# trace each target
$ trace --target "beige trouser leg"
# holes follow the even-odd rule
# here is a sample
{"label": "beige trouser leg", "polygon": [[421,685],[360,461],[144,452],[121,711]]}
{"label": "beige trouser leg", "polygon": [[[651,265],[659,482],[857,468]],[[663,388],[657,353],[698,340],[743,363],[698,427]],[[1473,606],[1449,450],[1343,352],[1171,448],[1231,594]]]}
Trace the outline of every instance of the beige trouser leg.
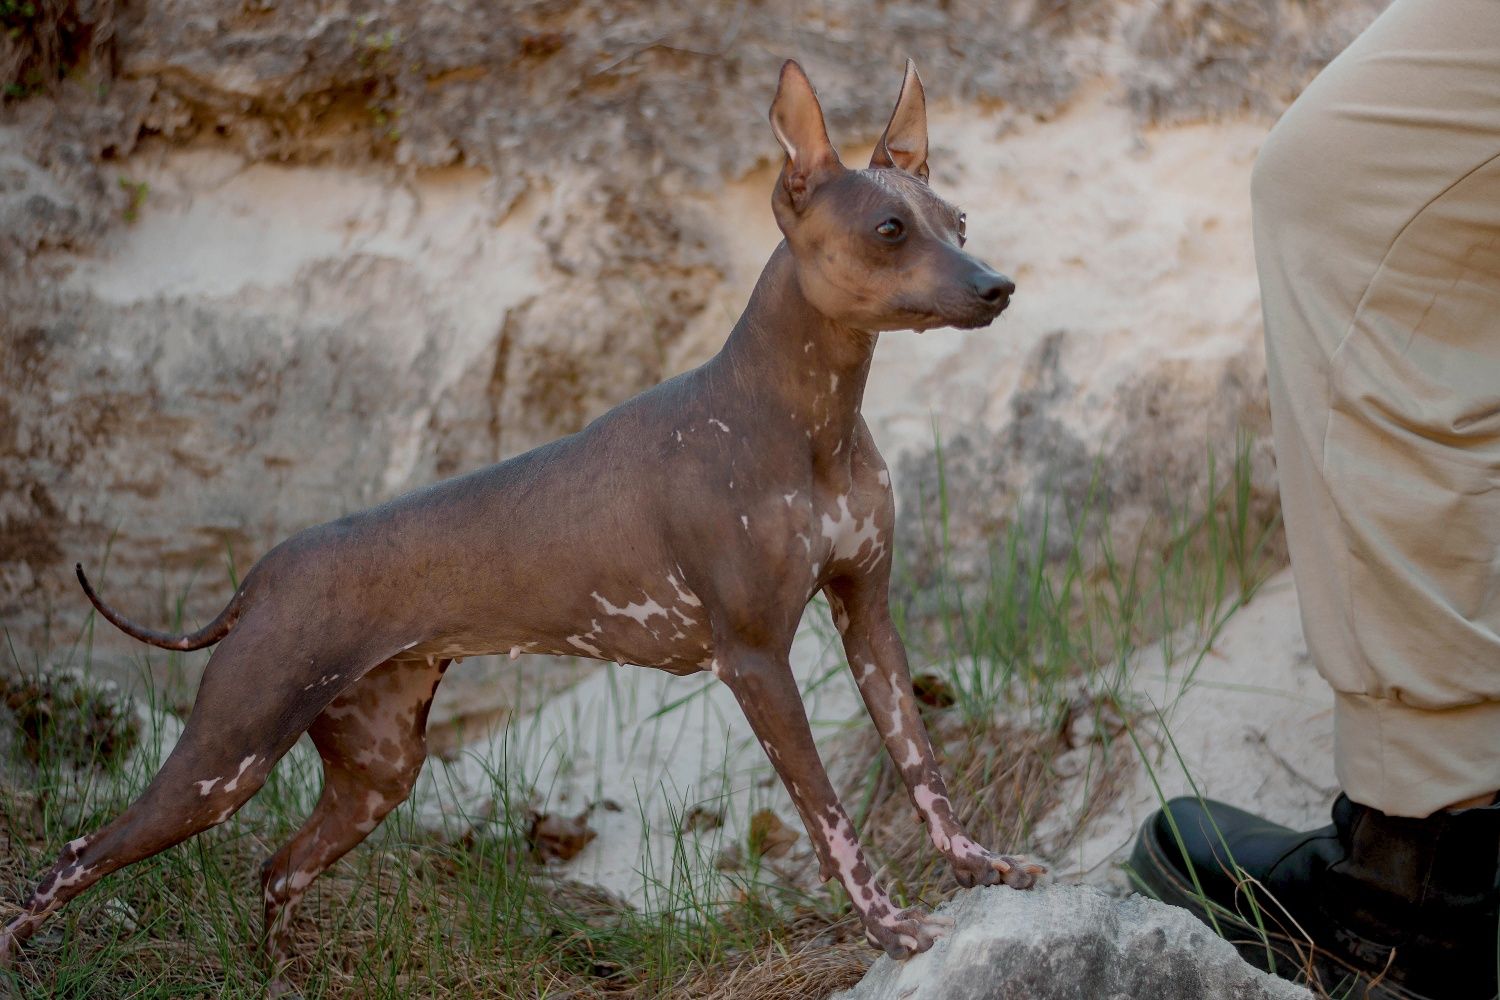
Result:
{"label": "beige trouser leg", "polygon": [[1274,432],[1285,520],[1306,633],[1314,662],[1336,691],[1336,768],[1350,798],[1390,814],[1418,817],[1500,787],[1500,0],[1399,0],[1316,79],[1272,131],[1256,164],[1252,186]]}

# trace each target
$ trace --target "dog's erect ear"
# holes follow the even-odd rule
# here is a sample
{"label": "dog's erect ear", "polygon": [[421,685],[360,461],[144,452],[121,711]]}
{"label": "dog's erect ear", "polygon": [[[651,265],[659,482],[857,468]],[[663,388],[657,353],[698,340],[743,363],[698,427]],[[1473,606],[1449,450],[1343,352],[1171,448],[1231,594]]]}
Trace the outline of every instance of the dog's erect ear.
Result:
{"label": "dog's erect ear", "polygon": [[781,178],[795,209],[801,212],[816,185],[843,166],[828,137],[821,108],[811,84],[800,66],[793,60],[788,60],[782,67],[778,89],[770,110],[770,121],[774,132],[787,157]]}
{"label": "dog's erect ear", "polygon": [[927,164],[928,148],[925,93],[913,60],[908,59],[902,87],[892,116],[885,131],[876,145],[870,164],[871,168],[898,168],[926,180],[929,172]]}

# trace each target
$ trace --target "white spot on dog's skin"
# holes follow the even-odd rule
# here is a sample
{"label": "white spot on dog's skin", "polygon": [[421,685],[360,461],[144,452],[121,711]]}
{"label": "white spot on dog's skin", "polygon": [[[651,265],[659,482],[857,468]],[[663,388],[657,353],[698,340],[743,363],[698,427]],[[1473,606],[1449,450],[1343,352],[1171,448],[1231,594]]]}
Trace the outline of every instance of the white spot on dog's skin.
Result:
{"label": "white spot on dog's skin", "polygon": [[248,769],[256,761],[256,755],[252,754],[243,759],[235,776],[223,786],[223,791],[228,792],[233,792],[238,786],[240,780]]}
{"label": "white spot on dog's skin", "polygon": [[386,799],[380,792],[372,790],[366,793],[366,799],[365,806],[367,814],[365,819],[355,824],[355,828],[360,832],[367,833],[373,830],[378,824],[380,819],[383,815]]}
{"label": "white spot on dog's skin", "polygon": [[678,598],[682,603],[691,607],[702,607],[701,602],[691,591],[686,589],[674,574],[668,574],[667,579],[669,583],[674,589]]}
{"label": "white spot on dog's skin", "polygon": [[826,594],[832,616],[833,622],[838,632],[842,635],[847,631],[850,622],[846,607],[841,599],[831,592]]}
{"label": "white spot on dog's skin", "polygon": [[94,867],[85,868],[75,863],[63,873],[59,874],[52,886],[45,892],[37,893],[33,901],[33,906],[49,907],[62,891],[79,884],[93,871]]}
{"label": "white spot on dog's skin", "polygon": [[709,672],[716,678],[722,680],[724,671],[722,665],[714,658],[709,660],[708,665]]}
{"label": "white spot on dog's skin", "polygon": [[509,658],[513,661],[519,658],[521,654],[521,647],[518,645],[513,645],[509,651]]}
{"label": "white spot on dog's skin", "polygon": [[593,657],[602,657],[602,651],[597,647],[586,641],[587,637],[582,635],[569,636],[567,640],[569,644]]}
{"label": "white spot on dog's skin", "polygon": [[199,789],[200,796],[205,797],[210,795],[215,785],[222,780],[222,777],[216,777],[211,779],[207,779],[195,782]]}
{"label": "white spot on dog's skin", "polygon": [[943,818],[935,809],[940,803],[951,811],[951,804],[945,796],[938,795],[924,782],[913,787],[911,793],[915,805],[926,819],[933,845],[941,852],[948,852],[951,842],[951,835],[944,827]]}
{"label": "white spot on dog's skin", "polygon": [[[964,835],[960,834],[948,838],[947,854],[967,860],[976,860],[988,862],[999,860],[987,850]],[[1008,865],[1001,864],[1001,869],[1009,869]]]}
{"label": "white spot on dog's skin", "polygon": [[864,663],[857,679],[861,682],[867,681],[876,671],[877,667],[873,661]]}
{"label": "white spot on dog's skin", "polygon": [[922,764],[923,760],[917,743],[915,739],[907,738],[907,753],[906,757],[902,762],[902,767],[913,767]]}
{"label": "white spot on dog's skin", "polygon": [[790,493],[782,495],[786,504],[789,508],[793,503],[798,494],[798,491],[794,490]]}
{"label": "white spot on dog's skin", "polygon": [[890,477],[888,471],[885,469],[881,469],[877,474],[877,479],[881,486],[889,488],[890,483]]}
{"label": "white spot on dog's skin", "polygon": [[715,418],[709,418],[708,422],[716,427],[724,433],[730,433],[730,427],[722,421]]}
{"label": "white spot on dog's skin", "polygon": [[740,517],[744,530],[749,531],[749,523],[748,516],[742,514]]}
{"label": "white spot on dog's skin", "polygon": [[680,430],[676,430],[674,433],[675,438],[678,443],[682,443],[682,434]]}
{"label": "white spot on dog's skin", "polygon": [[[823,817],[818,817],[819,826],[830,858],[836,869],[839,880],[863,915],[869,913],[875,903],[889,904],[889,900],[877,886],[867,884],[856,878],[856,870],[863,860],[858,843],[847,819],[838,813],[834,806],[829,806],[829,812],[836,817],[832,825]],[[856,893],[856,889],[869,890]]]}
{"label": "white spot on dog's skin", "polygon": [[69,842],[65,845],[66,849],[71,852],[76,856],[87,845],[88,841],[87,837],[79,837]]}
{"label": "white spot on dog's skin", "polygon": [[607,614],[630,618],[645,627],[650,618],[657,616],[668,618],[667,609],[648,596],[644,602],[633,602],[623,606],[616,606],[596,591],[591,595]]}
{"label": "white spot on dog's skin", "polygon": [[884,548],[874,516],[858,519],[850,512],[847,494],[837,498],[839,517],[835,519],[826,513],[821,514],[821,532],[832,544],[835,558],[855,560],[868,543],[871,547],[870,555],[866,557],[872,561],[879,558]]}
{"label": "white spot on dog's skin", "polygon": [[839,377],[837,373],[830,373],[830,391],[836,393],[839,382]]}
{"label": "white spot on dog's skin", "polygon": [[903,687],[900,680],[892,673],[889,677],[891,691],[892,703],[890,725],[887,735],[892,738],[902,735],[905,730],[904,720],[901,710],[904,697]]}

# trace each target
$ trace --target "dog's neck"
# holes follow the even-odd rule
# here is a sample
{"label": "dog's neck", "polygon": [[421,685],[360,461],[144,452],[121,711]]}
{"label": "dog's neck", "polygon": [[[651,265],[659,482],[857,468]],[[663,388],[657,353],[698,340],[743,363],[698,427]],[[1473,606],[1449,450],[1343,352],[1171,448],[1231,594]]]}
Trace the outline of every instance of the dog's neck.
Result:
{"label": "dog's neck", "polygon": [[838,324],[815,309],[802,292],[789,246],[784,241],[773,253],[719,357],[739,386],[759,397],[764,404],[782,407],[805,431],[814,453],[847,462],[878,334]]}

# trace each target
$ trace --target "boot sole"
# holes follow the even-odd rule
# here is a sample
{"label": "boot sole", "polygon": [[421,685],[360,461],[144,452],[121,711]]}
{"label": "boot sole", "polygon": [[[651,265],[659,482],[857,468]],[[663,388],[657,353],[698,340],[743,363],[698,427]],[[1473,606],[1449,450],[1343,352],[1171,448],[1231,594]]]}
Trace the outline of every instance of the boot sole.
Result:
{"label": "boot sole", "polygon": [[1181,875],[1157,842],[1149,819],[1139,834],[1127,869],[1139,887],[1163,902],[1184,908],[1232,944],[1249,965],[1314,990],[1315,995],[1360,1000],[1440,1000],[1381,978],[1380,971],[1353,965],[1341,956],[1318,947],[1305,938],[1294,937],[1269,926],[1262,928],[1219,905],[1206,905],[1190,881]]}

